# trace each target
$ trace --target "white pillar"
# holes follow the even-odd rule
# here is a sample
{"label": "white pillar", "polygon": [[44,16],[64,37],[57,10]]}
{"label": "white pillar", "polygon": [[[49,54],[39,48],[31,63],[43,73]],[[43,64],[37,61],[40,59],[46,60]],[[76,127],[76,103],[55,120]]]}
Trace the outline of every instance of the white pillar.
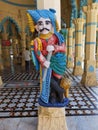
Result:
{"label": "white pillar", "polygon": [[44,0],[37,0],[37,9],[47,9],[52,8],[56,10],[56,14],[57,20],[59,24],[60,29],[61,27],[61,9],[60,0],[48,0],[50,1]]}

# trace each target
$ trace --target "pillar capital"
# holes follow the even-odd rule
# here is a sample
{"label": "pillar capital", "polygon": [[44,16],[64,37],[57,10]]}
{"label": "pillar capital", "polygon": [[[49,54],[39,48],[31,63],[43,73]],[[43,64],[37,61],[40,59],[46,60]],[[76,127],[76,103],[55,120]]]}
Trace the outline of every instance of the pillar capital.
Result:
{"label": "pillar capital", "polygon": [[83,9],[84,12],[87,13],[92,13],[90,12],[95,13],[93,15],[96,13],[98,13],[98,3],[94,3],[90,4],[88,6],[84,6]]}
{"label": "pillar capital", "polygon": [[20,34],[21,38],[23,36],[26,36],[26,34],[23,30]]}
{"label": "pillar capital", "polygon": [[85,23],[85,19],[83,18],[77,18],[73,20],[74,24],[83,23],[84,24]]}

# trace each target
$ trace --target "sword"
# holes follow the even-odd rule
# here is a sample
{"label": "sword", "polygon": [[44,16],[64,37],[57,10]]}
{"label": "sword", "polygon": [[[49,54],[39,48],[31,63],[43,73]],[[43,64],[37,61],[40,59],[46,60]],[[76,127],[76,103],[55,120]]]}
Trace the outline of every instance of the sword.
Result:
{"label": "sword", "polygon": [[[49,68],[44,68],[44,72],[42,81],[46,81],[45,80],[47,73],[47,69]],[[48,51],[47,60],[48,61],[50,61],[52,55],[52,51],[50,51],[49,53]]]}

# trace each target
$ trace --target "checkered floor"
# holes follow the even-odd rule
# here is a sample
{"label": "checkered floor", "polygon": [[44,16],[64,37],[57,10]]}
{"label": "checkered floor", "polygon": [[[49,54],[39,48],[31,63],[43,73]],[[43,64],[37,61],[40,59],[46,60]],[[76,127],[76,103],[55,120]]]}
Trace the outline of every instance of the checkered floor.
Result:
{"label": "checkered floor", "polygon": [[[38,108],[39,86],[39,73],[32,72],[30,73],[15,73],[13,74],[9,72],[10,73],[4,74],[6,73],[2,73],[3,80],[5,84],[4,88],[1,88],[0,91],[0,117],[34,117],[38,116],[37,111],[38,113]],[[91,88],[83,86],[80,83],[81,77],[76,77],[72,75],[72,71],[67,69],[65,75],[65,77],[68,77],[71,81],[71,86],[69,92],[69,98],[70,102],[69,103],[67,107],[66,105],[66,116],[75,116],[82,115],[80,116],[87,115],[98,115],[98,87]]]}
{"label": "checkered floor", "polygon": [[33,117],[37,116],[38,103],[36,102],[38,102],[39,88],[40,87],[32,87],[28,86],[30,87],[9,88],[4,88],[0,90],[0,117]]}
{"label": "checkered floor", "polygon": [[98,88],[97,86],[92,88],[93,87],[86,87],[84,86],[80,83],[81,77],[76,77],[72,75],[72,71],[71,71],[67,69],[66,74],[65,72],[65,76],[66,76],[70,79],[72,84],[71,83],[71,87],[69,93],[69,97],[70,101],[68,106],[66,108],[66,112],[67,110],[66,115],[69,116],[85,115],[98,115]]}

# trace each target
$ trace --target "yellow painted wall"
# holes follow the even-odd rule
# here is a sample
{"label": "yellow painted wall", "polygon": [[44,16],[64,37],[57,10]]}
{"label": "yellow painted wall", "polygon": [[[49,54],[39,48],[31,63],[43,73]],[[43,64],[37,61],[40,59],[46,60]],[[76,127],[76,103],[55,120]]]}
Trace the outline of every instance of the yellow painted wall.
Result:
{"label": "yellow painted wall", "polygon": [[[10,0],[10,2],[14,3],[14,4],[4,3],[6,2],[0,1],[0,23],[5,17],[9,17],[13,18],[20,27],[21,29],[22,21],[23,23],[22,18],[25,22],[24,29],[27,25],[27,23],[26,10],[30,9],[34,9],[33,5],[36,4],[32,1],[34,0],[27,0],[29,1],[25,0],[18,0],[14,2],[12,1],[14,0]],[[29,5],[32,7],[26,7],[22,5]],[[16,4],[17,2],[18,4]],[[15,3],[16,5],[14,5]]]}

